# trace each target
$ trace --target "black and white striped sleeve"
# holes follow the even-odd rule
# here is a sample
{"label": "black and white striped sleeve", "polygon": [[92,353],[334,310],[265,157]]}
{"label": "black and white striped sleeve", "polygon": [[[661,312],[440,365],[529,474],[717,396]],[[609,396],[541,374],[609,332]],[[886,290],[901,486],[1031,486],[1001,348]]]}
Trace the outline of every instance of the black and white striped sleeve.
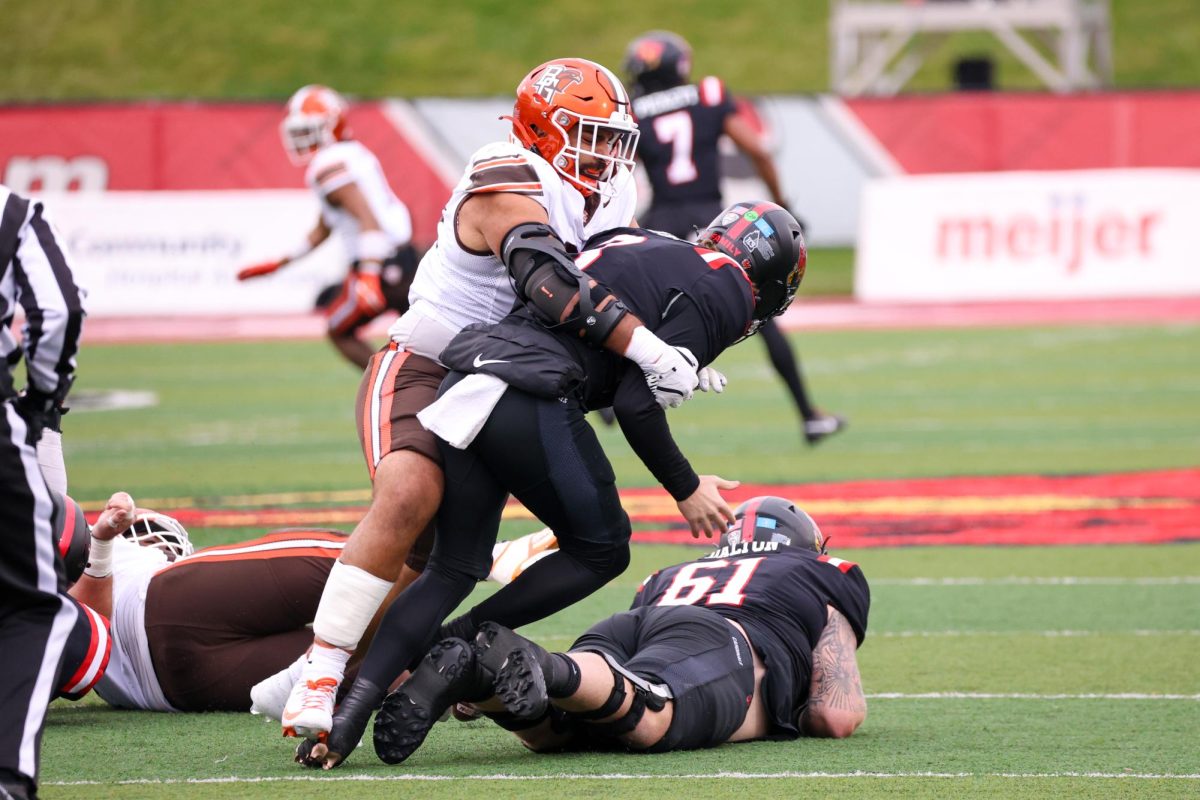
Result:
{"label": "black and white striped sleeve", "polygon": [[[0,319],[5,329],[0,346],[10,370],[24,352],[29,387],[62,401],[69,389],[76,365],[76,355],[84,317],[86,292],[78,284],[54,229],[45,216],[41,202],[28,200],[0,186],[0,200],[4,201],[0,215]],[[7,332],[19,303],[25,314],[22,342],[18,344]]]}

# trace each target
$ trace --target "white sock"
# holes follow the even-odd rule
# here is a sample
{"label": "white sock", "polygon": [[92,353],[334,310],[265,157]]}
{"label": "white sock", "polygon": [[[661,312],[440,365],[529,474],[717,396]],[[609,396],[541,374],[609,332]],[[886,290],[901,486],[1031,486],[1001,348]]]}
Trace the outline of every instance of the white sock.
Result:
{"label": "white sock", "polygon": [[327,647],[314,642],[303,665],[300,680],[314,680],[331,677],[335,679],[340,684],[344,676],[344,671],[351,654],[346,650],[336,647]]}

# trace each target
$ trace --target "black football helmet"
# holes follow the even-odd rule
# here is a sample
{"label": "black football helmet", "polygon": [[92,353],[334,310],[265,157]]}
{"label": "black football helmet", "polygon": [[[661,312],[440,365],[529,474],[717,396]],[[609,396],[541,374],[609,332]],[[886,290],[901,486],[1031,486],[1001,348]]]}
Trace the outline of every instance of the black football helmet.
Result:
{"label": "black football helmet", "polygon": [[726,546],[755,541],[774,542],[822,553],[826,553],[826,541],[819,527],[811,517],[789,500],[775,496],[759,496],[742,503],[735,511],[735,520],[722,536],[721,545]]}
{"label": "black football helmet", "polygon": [[752,324],[745,335],[752,335],[768,319],[782,314],[792,302],[804,276],[807,260],[807,251],[801,225],[789,211],[778,205],[767,201],[734,203],[724,210],[700,233],[698,243],[724,253],[738,263],[746,272],[755,290],[755,302]]}
{"label": "black football helmet", "polygon": [[638,96],[671,88],[688,83],[691,69],[691,49],[687,41],[677,34],[666,31],[651,31],[638,37],[628,45],[622,67],[630,79],[632,94]]}
{"label": "black football helmet", "polygon": [[56,545],[63,562],[65,582],[67,586],[73,585],[81,577],[88,562],[90,547],[90,529],[80,505],[69,497],[51,489],[52,509],[52,525]]}

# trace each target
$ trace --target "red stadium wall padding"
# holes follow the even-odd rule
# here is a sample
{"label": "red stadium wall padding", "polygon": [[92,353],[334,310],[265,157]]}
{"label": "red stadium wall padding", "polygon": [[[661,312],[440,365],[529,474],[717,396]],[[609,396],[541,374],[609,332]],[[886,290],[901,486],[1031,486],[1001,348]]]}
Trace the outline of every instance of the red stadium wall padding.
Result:
{"label": "red stadium wall padding", "polygon": [[1154,167],[1200,167],[1200,91],[1174,92],[1133,92],[1075,95],[972,93],[875,99],[847,99],[844,103],[907,173],[918,173]]}
{"label": "red stadium wall padding", "polygon": [[[10,107],[0,112],[0,167],[9,180],[22,175],[33,178],[21,191],[49,188],[81,188],[93,190],[211,190],[304,188],[303,169],[292,165],[282,150],[278,126],[284,112],[281,104],[148,103],[123,105],[75,105]],[[410,208],[418,241],[428,244],[434,239],[438,215],[451,190],[413,144],[385,118],[377,102],[353,105],[348,118],[353,134],[378,156],[395,192]],[[80,158],[104,165],[102,172],[83,175],[78,168]]]}

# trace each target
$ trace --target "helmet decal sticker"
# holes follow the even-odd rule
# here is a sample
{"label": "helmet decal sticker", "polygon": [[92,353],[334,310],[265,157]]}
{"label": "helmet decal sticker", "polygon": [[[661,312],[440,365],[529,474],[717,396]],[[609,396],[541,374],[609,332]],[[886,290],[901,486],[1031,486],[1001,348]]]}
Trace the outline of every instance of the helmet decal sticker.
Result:
{"label": "helmet decal sticker", "polygon": [[549,103],[553,102],[556,95],[567,90],[573,85],[582,84],[584,80],[582,73],[576,69],[557,64],[550,64],[534,83],[535,91]]}

